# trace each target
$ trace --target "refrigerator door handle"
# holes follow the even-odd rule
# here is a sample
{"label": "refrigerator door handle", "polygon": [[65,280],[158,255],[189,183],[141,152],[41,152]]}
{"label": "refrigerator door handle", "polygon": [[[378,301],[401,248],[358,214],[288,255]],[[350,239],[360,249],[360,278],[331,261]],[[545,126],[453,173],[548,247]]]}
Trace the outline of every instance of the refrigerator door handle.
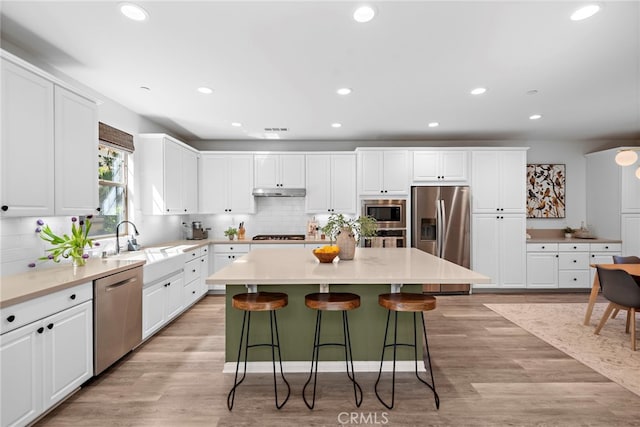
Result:
{"label": "refrigerator door handle", "polygon": [[445,253],[446,249],[446,244],[447,238],[446,240],[445,235],[447,228],[447,218],[444,200],[440,200],[441,212],[440,216],[441,222],[441,234],[440,257],[444,258]]}
{"label": "refrigerator door handle", "polygon": [[442,251],[441,252],[442,244],[442,234],[443,232],[442,223],[441,200],[436,200],[436,231],[437,235],[436,240],[436,256],[441,257]]}

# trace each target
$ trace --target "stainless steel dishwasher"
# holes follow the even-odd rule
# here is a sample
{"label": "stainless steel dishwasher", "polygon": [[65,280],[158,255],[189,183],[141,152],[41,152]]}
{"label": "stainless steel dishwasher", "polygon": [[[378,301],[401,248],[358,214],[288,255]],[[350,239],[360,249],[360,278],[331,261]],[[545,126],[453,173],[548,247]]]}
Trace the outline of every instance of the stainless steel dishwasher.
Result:
{"label": "stainless steel dishwasher", "polygon": [[98,375],[120,358],[142,342],[142,303],[143,271],[142,267],[136,267],[94,281],[94,375]]}

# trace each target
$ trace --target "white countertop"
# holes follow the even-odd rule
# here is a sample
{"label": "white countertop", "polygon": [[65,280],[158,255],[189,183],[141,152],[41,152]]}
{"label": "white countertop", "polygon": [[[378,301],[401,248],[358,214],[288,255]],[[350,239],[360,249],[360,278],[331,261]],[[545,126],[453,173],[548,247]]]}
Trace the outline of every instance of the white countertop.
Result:
{"label": "white countertop", "polygon": [[250,252],[207,278],[207,284],[252,284],[257,285],[280,284],[448,284],[471,283],[490,283],[490,278],[427,253],[414,248],[356,248],[355,260],[347,261],[340,261],[324,264],[317,260],[310,249],[284,247]]}

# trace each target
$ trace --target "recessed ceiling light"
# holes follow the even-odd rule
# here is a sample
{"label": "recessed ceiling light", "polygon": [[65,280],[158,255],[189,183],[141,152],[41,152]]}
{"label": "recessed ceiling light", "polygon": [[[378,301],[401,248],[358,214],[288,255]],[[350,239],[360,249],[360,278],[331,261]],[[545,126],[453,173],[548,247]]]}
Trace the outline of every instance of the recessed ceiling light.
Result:
{"label": "recessed ceiling light", "polygon": [[337,91],[338,94],[341,95],[347,95],[351,93],[352,91],[352,89],[345,87],[343,88],[339,88]]}
{"label": "recessed ceiling light", "polygon": [[140,89],[146,91],[150,91],[151,89],[149,87],[145,86],[140,86]]}
{"label": "recessed ceiling light", "polygon": [[573,12],[569,19],[574,21],[578,21],[586,19],[594,15],[600,10],[600,6],[595,4],[591,4],[580,8]]}
{"label": "recessed ceiling light", "polygon": [[622,150],[617,153],[615,157],[615,161],[618,165],[623,166],[629,166],[635,163],[638,159],[638,155],[635,151],[631,150]]}
{"label": "recessed ceiling light", "polygon": [[342,124],[340,123],[333,123],[330,125],[334,128],[338,128],[342,127]]}
{"label": "recessed ceiling light", "polygon": [[366,5],[357,8],[353,14],[353,19],[360,23],[365,23],[371,21],[375,16],[375,9],[370,6]]}
{"label": "recessed ceiling light", "polygon": [[206,94],[210,94],[214,91],[210,88],[206,87],[200,87],[197,89],[199,93]]}
{"label": "recessed ceiling light", "polygon": [[537,120],[542,118],[542,115],[540,114],[534,114],[528,117],[530,118],[528,119],[533,120]]}
{"label": "recessed ceiling light", "polygon": [[439,122],[430,122],[429,124],[428,122],[428,127],[432,128],[437,127],[439,126]]}
{"label": "recessed ceiling light", "polygon": [[534,95],[538,94],[538,90],[532,89],[533,90],[529,90],[525,93],[528,95]]}
{"label": "recessed ceiling light", "polygon": [[237,122],[233,122],[230,124],[234,127],[241,127],[242,125],[241,123]]}
{"label": "recessed ceiling light", "polygon": [[484,94],[487,90],[487,89],[483,87],[479,87],[471,90],[470,93],[473,95],[479,95]]}
{"label": "recessed ceiling light", "polygon": [[147,12],[139,6],[132,3],[121,3],[119,6],[121,13],[128,18],[139,22],[147,20],[149,16]]}

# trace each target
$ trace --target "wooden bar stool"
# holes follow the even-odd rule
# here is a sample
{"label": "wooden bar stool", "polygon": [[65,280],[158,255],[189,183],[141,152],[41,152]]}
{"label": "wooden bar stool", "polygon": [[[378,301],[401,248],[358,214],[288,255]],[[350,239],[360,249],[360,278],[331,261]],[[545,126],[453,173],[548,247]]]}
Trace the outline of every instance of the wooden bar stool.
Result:
{"label": "wooden bar stool", "polygon": [[[288,305],[288,295],[284,293],[264,292],[257,292],[255,293],[243,293],[232,296],[232,307],[244,311],[237,360],[234,384],[228,395],[227,402],[228,409],[232,410],[235,397],[236,389],[245,380],[248,349],[256,347],[270,347],[272,355],[275,404],[277,409],[281,409],[290,397],[290,387],[285,377],[283,372],[276,315],[276,311]],[[263,312],[268,310],[270,317],[271,343],[265,343],[249,344],[249,338],[252,312]],[[276,379],[275,349],[277,349],[280,368],[280,374],[287,388],[287,395],[282,403],[278,403],[278,391]],[[238,373],[243,344],[244,338],[244,368],[242,376],[238,382]],[[274,339],[274,329],[275,331],[275,342]]]}
{"label": "wooden bar stool", "polygon": [[[384,341],[382,352],[379,374],[374,387],[376,395],[381,403],[389,409],[393,409],[395,398],[396,350],[398,346],[414,347],[415,374],[419,381],[425,384],[433,391],[436,406],[439,410],[439,397],[435,389],[435,385],[430,357],[426,328],[424,320],[424,311],[429,311],[436,308],[436,301],[435,297],[416,293],[390,293],[379,295],[378,301],[380,305],[388,310]],[[387,404],[381,397],[378,392],[378,385],[380,381],[385,352],[388,347],[393,347],[393,357],[392,390],[391,403]],[[431,379],[431,383],[424,380],[418,375],[417,354],[417,339],[416,312],[420,312],[421,319],[423,327],[424,340]],[[413,312],[413,344],[409,343],[397,343],[397,333],[398,325],[397,320],[399,311],[400,312]],[[392,311],[394,312],[394,335],[392,344],[387,344],[387,338],[389,327],[390,316]]]}
{"label": "wooden bar stool", "polygon": [[[303,400],[309,409],[313,409],[315,404],[317,377],[319,354],[320,347],[329,346],[339,346],[345,348],[345,360],[347,376],[353,384],[355,403],[358,408],[362,402],[362,389],[355,379],[355,372],[353,366],[353,360],[347,312],[360,306],[360,296],[352,293],[339,293],[329,292],[327,293],[313,293],[305,296],[305,305],[309,308],[317,311],[313,350],[310,374],[308,379],[303,388]],[[320,342],[322,315],[323,311],[342,311],[343,333],[343,343]],[[311,403],[307,400],[306,393],[306,389],[311,381],[313,377],[313,394]]]}

